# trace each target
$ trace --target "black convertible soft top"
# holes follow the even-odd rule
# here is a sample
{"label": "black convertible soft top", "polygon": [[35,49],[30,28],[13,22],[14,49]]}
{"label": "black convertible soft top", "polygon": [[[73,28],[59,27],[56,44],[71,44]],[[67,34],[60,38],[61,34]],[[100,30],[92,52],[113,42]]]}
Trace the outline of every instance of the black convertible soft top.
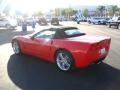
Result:
{"label": "black convertible soft top", "polygon": [[77,27],[59,27],[55,28],[52,28],[49,30],[56,31],[54,38],[67,38],[74,37],[78,36],[85,35],[85,33],[80,32],[77,34],[71,35],[67,35],[65,32],[65,31],[70,30],[76,29],[79,30]]}
{"label": "black convertible soft top", "polygon": [[50,30],[62,30],[75,29],[79,29],[76,27],[72,27],[68,26],[64,27],[66,26],[62,27],[58,27],[50,28]]}

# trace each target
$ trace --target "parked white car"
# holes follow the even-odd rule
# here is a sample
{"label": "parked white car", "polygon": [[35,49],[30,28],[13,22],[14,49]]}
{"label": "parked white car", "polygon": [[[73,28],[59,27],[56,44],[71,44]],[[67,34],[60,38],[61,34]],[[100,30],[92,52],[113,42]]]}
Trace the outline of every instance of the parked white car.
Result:
{"label": "parked white car", "polygon": [[0,21],[0,27],[4,27],[8,29],[15,29],[17,26],[17,21],[13,19],[11,19],[1,18]]}
{"label": "parked white car", "polygon": [[120,25],[120,16],[116,17],[114,17],[108,21],[109,28],[111,28],[111,26],[116,26],[117,29],[119,29]]}
{"label": "parked white car", "polygon": [[96,18],[92,18],[88,20],[88,23],[99,24],[106,24],[106,19],[105,18],[101,18],[95,17]]}

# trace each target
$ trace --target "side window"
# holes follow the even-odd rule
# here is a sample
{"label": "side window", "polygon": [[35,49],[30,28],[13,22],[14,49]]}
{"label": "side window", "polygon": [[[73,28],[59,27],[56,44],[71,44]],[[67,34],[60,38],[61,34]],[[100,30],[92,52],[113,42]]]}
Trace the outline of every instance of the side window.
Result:
{"label": "side window", "polygon": [[40,32],[34,37],[37,38],[46,38],[50,39],[54,37],[55,33],[55,31],[46,30],[41,32]]}
{"label": "side window", "polygon": [[120,20],[120,17],[117,19]]}

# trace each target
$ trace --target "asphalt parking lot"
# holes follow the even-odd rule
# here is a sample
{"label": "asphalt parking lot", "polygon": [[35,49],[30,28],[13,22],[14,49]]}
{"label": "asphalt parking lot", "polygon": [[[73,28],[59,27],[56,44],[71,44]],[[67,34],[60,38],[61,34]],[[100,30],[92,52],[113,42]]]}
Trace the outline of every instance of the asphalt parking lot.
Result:
{"label": "asphalt parking lot", "polygon": [[[26,32],[21,32],[21,28],[20,27],[16,30],[6,30],[0,29],[0,90],[50,90],[120,90],[120,40],[120,29],[115,29],[114,27],[110,28],[104,25],[94,25],[85,23],[77,24],[74,22],[62,22],[60,26],[64,25],[67,26],[75,26],[79,28],[88,34],[97,35],[110,36],[112,40],[109,54],[103,63],[96,65],[89,66],[88,68],[82,69],[78,69],[70,73],[66,73],[59,71],[56,67],[56,65],[50,63],[42,60],[38,58],[26,55],[14,55],[13,51],[12,50],[10,42],[11,42],[13,36],[18,35],[25,35],[30,34],[34,32],[31,28],[27,28],[30,30]],[[50,27],[48,26],[40,26],[36,29],[47,27]]]}

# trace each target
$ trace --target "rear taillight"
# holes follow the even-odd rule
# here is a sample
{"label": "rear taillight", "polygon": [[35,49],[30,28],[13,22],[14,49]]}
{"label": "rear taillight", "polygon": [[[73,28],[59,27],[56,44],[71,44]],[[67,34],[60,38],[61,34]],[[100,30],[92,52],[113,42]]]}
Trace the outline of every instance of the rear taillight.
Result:
{"label": "rear taillight", "polygon": [[92,45],[91,46],[90,50],[93,51],[98,49],[99,47],[99,45],[97,43]]}
{"label": "rear taillight", "polygon": [[106,50],[109,46],[111,40],[109,39],[105,39],[107,40],[104,40],[100,42],[92,44],[90,50],[94,51],[92,50],[98,50],[102,48],[106,48]]}

